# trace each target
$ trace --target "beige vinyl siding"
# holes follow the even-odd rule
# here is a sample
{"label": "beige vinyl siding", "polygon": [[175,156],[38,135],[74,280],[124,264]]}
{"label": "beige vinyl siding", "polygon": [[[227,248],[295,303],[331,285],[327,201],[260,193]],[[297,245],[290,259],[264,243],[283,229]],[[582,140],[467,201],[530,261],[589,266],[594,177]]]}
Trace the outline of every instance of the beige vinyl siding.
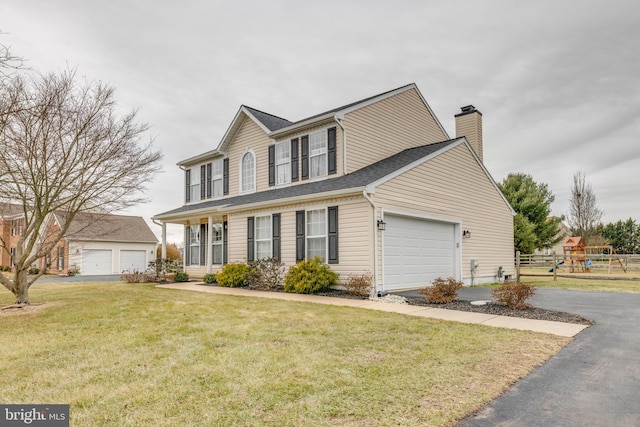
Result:
{"label": "beige vinyl siding", "polygon": [[349,274],[362,274],[366,271],[373,273],[373,267],[372,210],[370,203],[360,199],[336,199],[304,204],[289,205],[285,207],[250,211],[229,216],[229,262],[246,262],[247,248],[247,217],[254,216],[269,215],[277,213],[281,213],[281,261],[285,264],[287,269],[296,263],[296,211],[301,210],[326,209],[331,206],[338,206],[339,263],[330,265],[331,269],[340,274],[342,279],[347,279]]}
{"label": "beige vinyl siding", "polygon": [[246,118],[243,122],[230,147],[227,156],[229,159],[229,195],[224,197],[233,197],[240,194],[240,163],[243,156],[247,150],[252,150],[255,156],[256,164],[256,191],[263,191],[268,189],[268,146],[273,142],[258,125],[251,119]]}
{"label": "beige vinyl siding", "polygon": [[438,142],[448,139],[428,109],[415,89],[411,89],[346,114],[344,121],[347,132],[347,173],[352,172],[397,153],[407,148]]}
{"label": "beige vinyl siding", "polygon": [[475,151],[481,161],[483,160],[482,120],[480,113],[475,112],[473,113],[467,114],[456,117],[456,137],[460,137],[464,136]]}
{"label": "beige vinyl siding", "polygon": [[471,231],[471,239],[461,239],[462,251],[462,273],[465,280],[470,278],[470,259],[478,259],[479,265],[477,277],[495,276],[497,267],[502,266],[506,274],[513,274],[513,217],[510,209],[490,180],[475,160],[465,145],[460,145],[436,157],[377,187],[374,200],[383,209],[430,216],[436,218],[461,223],[461,229]]}

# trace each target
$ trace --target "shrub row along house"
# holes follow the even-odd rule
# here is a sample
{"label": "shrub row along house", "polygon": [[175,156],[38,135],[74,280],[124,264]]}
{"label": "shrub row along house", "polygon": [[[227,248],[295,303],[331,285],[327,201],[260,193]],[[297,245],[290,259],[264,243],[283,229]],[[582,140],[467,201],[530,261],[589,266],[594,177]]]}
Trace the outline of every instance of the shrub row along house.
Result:
{"label": "shrub row along house", "polygon": [[[119,274],[125,270],[134,270],[145,271],[150,261],[155,260],[155,248],[159,242],[143,218],[135,216],[116,215],[101,213],[77,213],[64,236],[53,249],[33,267],[40,269],[47,268],[47,273],[67,275],[74,272],[83,275]],[[24,214],[21,206],[7,204],[0,213],[0,237],[3,248],[0,252],[0,265],[13,268],[13,259],[18,241],[24,232]],[[65,214],[57,213],[47,217],[47,232],[42,236],[57,234],[65,228]]]}
{"label": "shrub row along house", "polygon": [[321,256],[343,279],[350,274],[372,273],[377,291],[421,287],[438,277],[452,277],[466,283],[495,281],[500,267],[506,276],[513,273],[513,211],[482,163],[482,114],[472,106],[464,107],[456,117],[457,137],[451,139],[415,85],[406,86],[294,122],[242,105],[216,148],[179,162],[178,166],[185,171],[184,202],[179,208],[156,215],[154,219],[162,222],[165,237],[167,223],[185,225],[185,271],[196,277],[217,271],[227,262],[244,262],[274,256],[289,267],[301,260]]}

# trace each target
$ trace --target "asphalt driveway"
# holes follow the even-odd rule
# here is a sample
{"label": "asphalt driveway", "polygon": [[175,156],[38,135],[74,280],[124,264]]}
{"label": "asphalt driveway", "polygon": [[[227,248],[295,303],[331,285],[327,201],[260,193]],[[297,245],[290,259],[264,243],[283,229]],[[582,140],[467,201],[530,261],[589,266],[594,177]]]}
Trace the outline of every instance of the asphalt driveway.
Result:
{"label": "asphalt driveway", "polygon": [[[566,347],[546,363],[518,382],[504,394],[461,423],[460,427],[495,426],[640,426],[640,294],[603,293],[549,289],[538,289],[531,301],[533,305],[542,308],[579,314],[596,321],[594,325],[582,332]],[[459,293],[459,298],[468,300],[490,299],[490,288],[464,288]]]}

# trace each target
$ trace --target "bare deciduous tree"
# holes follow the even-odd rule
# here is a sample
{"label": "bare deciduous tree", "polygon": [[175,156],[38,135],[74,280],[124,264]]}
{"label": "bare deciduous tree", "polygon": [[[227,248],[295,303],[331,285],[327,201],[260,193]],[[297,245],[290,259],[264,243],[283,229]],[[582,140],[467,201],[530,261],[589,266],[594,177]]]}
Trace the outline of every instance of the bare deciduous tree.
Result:
{"label": "bare deciduous tree", "polygon": [[587,244],[592,244],[598,234],[597,227],[601,220],[603,215],[603,211],[597,207],[595,192],[594,194],[591,184],[586,182],[585,175],[583,171],[577,171],[573,177],[573,183],[571,187],[571,195],[568,219],[569,226],[573,235],[583,237]]}
{"label": "bare deciduous tree", "polygon": [[[74,71],[25,78],[18,74],[0,79],[0,215],[3,207],[18,205],[24,218],[13,257],[14,271],[11,279],[0,274],[0,282],[15,295],[17,304],[29,304],[28,289],[45,271],[35,276],[26,276],[30,266],[39,259],[45,257],[67,231],[75,216],[81,212],[114,212],[142,202],[144,185],[159,171],[161,154],[152,149],[152,141],[143,142],[148,125],[136,123],[136,111],[121,116],[117,112],[114,89],[100,82],[77,82]],[[65,216],[64,225],[58,231],[48,225],[55,211]],[[9,251],[8,243],[0,239],[0,248]]]}

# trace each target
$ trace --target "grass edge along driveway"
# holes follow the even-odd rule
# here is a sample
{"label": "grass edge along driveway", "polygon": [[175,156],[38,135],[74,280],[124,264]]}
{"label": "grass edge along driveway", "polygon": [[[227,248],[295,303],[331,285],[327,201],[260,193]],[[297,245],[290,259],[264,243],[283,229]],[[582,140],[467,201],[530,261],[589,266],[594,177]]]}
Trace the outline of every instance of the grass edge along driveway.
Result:
{"label": "grass edge along driveway", "polygon": [[[37,284],[31,289],[32,302],[46,302],[42,309],[26,314],[0,316],[0,359],[0,401],[6,403],[71,403],[71,424],[100,426],[217,425],[255,426],[344,425],[355,426],[388,425],[450,426],[503,392],[510,385],[558,352],[571,339],[544,334],[426,319],[369,310],[262,299],[199,294],[115,282],[109,283],[81,283]],[[10,292],[0,293],[0,305],[12,304]]]}

